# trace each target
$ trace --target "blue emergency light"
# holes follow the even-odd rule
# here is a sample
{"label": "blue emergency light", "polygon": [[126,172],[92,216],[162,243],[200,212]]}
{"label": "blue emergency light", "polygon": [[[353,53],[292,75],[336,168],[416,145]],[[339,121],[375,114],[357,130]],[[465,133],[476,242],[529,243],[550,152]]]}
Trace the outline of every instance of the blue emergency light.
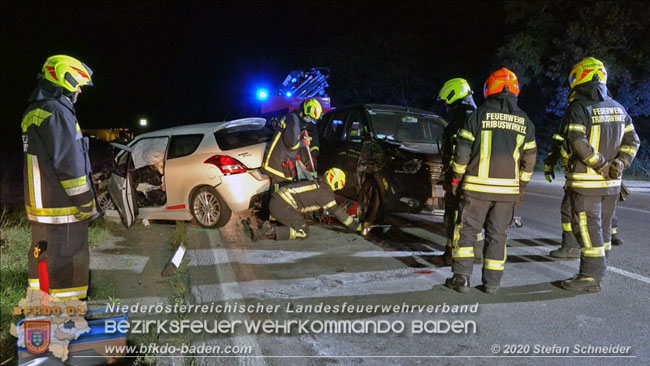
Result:
{"label": "blue emergency light", "polygon": [[257,90],[256,95],[258,100],[265,100],[268,98],[269,94],[268,95],[268,90],[264,88],[262,88]]}

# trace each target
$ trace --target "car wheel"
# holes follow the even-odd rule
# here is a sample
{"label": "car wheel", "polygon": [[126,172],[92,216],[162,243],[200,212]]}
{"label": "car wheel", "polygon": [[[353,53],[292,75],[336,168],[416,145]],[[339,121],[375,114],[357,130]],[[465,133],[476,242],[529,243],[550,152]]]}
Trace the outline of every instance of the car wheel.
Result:
{"label": "car wheel", "polygon": [[359,193],[358,210],[358,217],[361,222],[372,224],[374,223],[379,219],[380,213],[381,200],[379,188],[374,180],[370,179],[364,182]]}
{"label": "car wheel", "polygon": [[115,210],[115,207],[108,193],[108,191],[102,191],[104,192],[100,192],[97,196],[97,203],[100,208],[104,211],[109,210]]}
{"label": "car wheel", "polygon": [[192,215],[199,225],[206,228],[219,228],[223,226],[229,221],[232,212],[214,188],[208,186],[204,186],[196,190],[193,194],[191,200],[191,211]]}

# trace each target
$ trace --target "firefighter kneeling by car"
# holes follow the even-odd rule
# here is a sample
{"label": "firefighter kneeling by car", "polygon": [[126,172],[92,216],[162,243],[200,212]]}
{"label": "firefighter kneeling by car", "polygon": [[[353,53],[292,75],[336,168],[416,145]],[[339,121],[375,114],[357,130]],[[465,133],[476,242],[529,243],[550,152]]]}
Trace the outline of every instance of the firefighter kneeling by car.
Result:
{"label": "firefighter kneeling by car", "polygon": [[362,231],[362,225],[358,220],[347,214],[345,209],[337,205],[335,198],[334,191],[341,189],[345,186],[345,173],[337,168],[331,168],[316,180],[298,182],[285,185],[272,193],[269,208],[271,215],[283,226],[277,226],[266,220],[254,235],[254,242],[266,238],[270,238],[278,240],[289,240],[306,238],[309,230],[303,214],[323,209],[329,210],[335,217],[351,230]]}

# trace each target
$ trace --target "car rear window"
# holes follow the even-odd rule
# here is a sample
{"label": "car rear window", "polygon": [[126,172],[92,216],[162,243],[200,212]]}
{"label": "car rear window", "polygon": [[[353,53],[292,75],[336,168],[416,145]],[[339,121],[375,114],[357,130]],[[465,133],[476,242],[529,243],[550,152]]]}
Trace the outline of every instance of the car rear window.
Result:
{"label": "car rear window", "polygon": [[270,141],[273,134],[272,130],[266,127],[261,127],[258,125],[242,125],[223,129],[214,133],[215,138],[220,149],[225,151],[244,147]]}
{"label": "car rear window", "polygon": [[167,159],[171,159],[186,156],[192,154],[198,147],[203,138],[204,134],[192,134],[188,135],[178,135],[172,136]]}

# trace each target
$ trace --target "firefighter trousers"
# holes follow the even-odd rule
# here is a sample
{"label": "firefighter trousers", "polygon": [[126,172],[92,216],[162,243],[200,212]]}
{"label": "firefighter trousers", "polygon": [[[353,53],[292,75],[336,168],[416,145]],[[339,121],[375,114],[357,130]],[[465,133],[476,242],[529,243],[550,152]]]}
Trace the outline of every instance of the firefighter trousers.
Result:
{"label": "firefighter trousers", "polygon": [[28,272],[29,288],[34,289],[40,289],[56,296],[61,300],[82,299],[86,298],[89,284],[89,268],[88,221],[65,224],[46,224],[31,222],[32,230],[32,243],[28,255]]}
{"label": "firefighter trousers", "polygon": [[[459,198],[448,192],[445,195],[445,211],[443,217],[443,224],[445,229],[446,243],[446,247],[453,248],[454,231],[456,222],[458,218],[459,208]],[[482,231],[477,234],[476,242],[474,246],[475,250],[475,255],[478,257],[482,257],[482,247],[481,242],[485,238]]]}
{"label": "firefighter trousers", "polygon": [[272,194],[269,206],[270,215],[276,220],[284,226],[276,226],[276,240],[288,240],[301,238],[305,238],[308,233],[308,226],[303,214],[291,206],[276,194]]}
{"label": "firefighter trousers", "polygon": [[612,217],[615,211],[618,195],[592,196],[586,196],[576,192],[571,192],[570,194],[572,209],[572,228],[581,247],[581,251],[580,274],[597,278],[602,278],[606,270],[606,259],[605,252],[611,248],[611,225]]}
{"label": "firefighter trousers", "polygon": [[514,211],[514,202],[506,202],[488,201],[466,196],[460,203],[460,214],[455,228],[452,269],[454,274],[461,274],[471,276],[473,267],[474,247],[478,233],[484,228],[485,232],[484,264],[482,274],[482,284],[492,287],[498,287],[505,268],[506,255],[507,229],[512,219]]}
{"label": "firefighter trousers", "polygon": [[562,247],[574,249],[580,248],[580,246],[573,231],[572,226],[572,212],[570,196],[569,192],[565,189],[561,205],[561,218],[563,231],[562,232]]}

